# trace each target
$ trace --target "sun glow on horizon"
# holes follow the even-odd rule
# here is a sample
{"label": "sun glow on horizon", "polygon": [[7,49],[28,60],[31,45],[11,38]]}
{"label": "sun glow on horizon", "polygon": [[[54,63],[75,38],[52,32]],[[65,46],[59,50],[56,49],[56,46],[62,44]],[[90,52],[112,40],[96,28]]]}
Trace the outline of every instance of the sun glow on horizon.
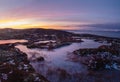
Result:
{"label": "sun glow on horizon", "polygon": [[3,21],[1,22],[0,20],[0,28],[8,28],[9,27],[10,28],[19,26],[31,23],[28,21]]}
{"label": "sun glow on horizon", "polygon": [[[33,19],[26,19],[22,20],[18,19],[20,20],[0,20],[0,29],[6,28],[21,29],[36,28],[52,29],[54,29],[67,30],[71,30],[75,29],[74,26],[75,25],[80,24],[80,23],[74,23],[73,26],[68,24],[71,24],[71,22],[58,22],[44,21],[36,21]],[[81,24],[85,24],[86,23],[82,23]]]}

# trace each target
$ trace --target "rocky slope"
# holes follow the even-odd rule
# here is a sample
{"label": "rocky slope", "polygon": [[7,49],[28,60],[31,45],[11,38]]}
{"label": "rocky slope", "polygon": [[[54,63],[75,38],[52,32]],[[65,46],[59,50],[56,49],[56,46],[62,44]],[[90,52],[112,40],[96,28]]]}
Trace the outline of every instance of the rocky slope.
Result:
{"label": "rocky slope", "polygon": [[81,58],[85,60],[82,61],[81,59],[77,60],[80,61],[84,64],[88,66],[89,69],[97,70],[102,69],[115,69],[120,70],[120,44],[114,44],[110,45],[103,45],[97,48],[86,48],[77,50],[76,49],[73,53],[80,57],[77,58]]}
{"label": "rocky slope", "polygon": [[3,44],[5,45],[0,45],[0,82],[49,82],[48,80],[41,75],[35,72],[35,70],[33,68],[30,64],[27,58],[27,55],[19,50],[19,49],[16,48],[10,44]]}

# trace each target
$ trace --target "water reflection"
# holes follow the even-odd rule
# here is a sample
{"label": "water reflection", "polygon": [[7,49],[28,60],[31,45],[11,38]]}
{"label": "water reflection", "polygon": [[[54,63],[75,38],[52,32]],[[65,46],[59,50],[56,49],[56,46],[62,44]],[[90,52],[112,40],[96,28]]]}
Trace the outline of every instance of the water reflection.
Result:
{"label": "water reflection", "polygon": [[103,45],[103,43],[99,43],[95,42],[92,40],[82,39],[85,41],[81,43],[72,43],[71,45],[55,49],[51,51],[50,51],[43,49],[29,49],[25,46],[21,45],[15,46],[18,48],[22,51],[28,54],[28,57],[30,60],[32,56],[33,58],[33,54],[35,58],[36,56],[36,58],[41,56],[45,58],[45,61],[41,62],[31,62],[32,66],[36,69],[35,70],[43,75],[52,82],[79,82],[81,78],[83,78],[85,75],[87,71],[86,66],[84,66],[84,65],[80,63],[74,62],[68,60],[68,53],[70,53],[77,49],[82,48],[96,48],[101,45]]}
{"label": "water reflection", "polygon": [[0,44],[5,44],[10,43],[23,42],[27,42],[27,40],[16,40],[12,39],[14,40],[0,40]]}

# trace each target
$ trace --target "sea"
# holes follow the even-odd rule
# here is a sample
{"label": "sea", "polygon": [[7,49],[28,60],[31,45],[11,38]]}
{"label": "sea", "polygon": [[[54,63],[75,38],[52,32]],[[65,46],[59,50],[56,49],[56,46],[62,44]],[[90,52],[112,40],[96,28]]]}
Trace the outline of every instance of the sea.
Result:
{"label": "sea", "polygon": [[70,32],[78,34],[91,34],[103,36],[112,37],[116,38],[120,38],[120,31],[114,31],[116,30],[110,31],[101,31],[87,30],[69,30],[69,32]]}

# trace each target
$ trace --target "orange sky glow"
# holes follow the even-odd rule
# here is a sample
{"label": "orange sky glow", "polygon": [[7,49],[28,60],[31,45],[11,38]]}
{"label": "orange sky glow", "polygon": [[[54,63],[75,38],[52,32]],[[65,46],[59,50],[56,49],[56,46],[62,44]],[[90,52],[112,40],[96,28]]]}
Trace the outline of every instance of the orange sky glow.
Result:
{"label": "orange sky glow", "polygon": [[0,0],[0,29],[5,28],[26,29],[24,28],[36,28],[55,29],[71,29],[76,30],[83,29],[82,25],[97,24],[108,24],[119,23],[120,19],[120,0],[107,0],[109,1],[101,0],[93,0],[95,1],[87,0]]}
{"label": "orange sky glow", "polygon": [[[68,26],[70,25],[70,22],[57,22],[53,21],[55,22],[45,21],[38,21],[40,22],[36,21],[35,21],[31,19],[24,20],[22,19],[18,20],[14,19],[16,20],[12,20],[8,19],[10,20],[0,20],[0,29],[5,28],[21,29],[33,28],[37,28],[52,29],[58,29],[69,30],[67,29],[72,30],[75,28],[73,27]],[[81,24],[76,22],[74,23],[71,24],[74,25]],[[86,24],[87,23],[80,23],[82,24]]]}

